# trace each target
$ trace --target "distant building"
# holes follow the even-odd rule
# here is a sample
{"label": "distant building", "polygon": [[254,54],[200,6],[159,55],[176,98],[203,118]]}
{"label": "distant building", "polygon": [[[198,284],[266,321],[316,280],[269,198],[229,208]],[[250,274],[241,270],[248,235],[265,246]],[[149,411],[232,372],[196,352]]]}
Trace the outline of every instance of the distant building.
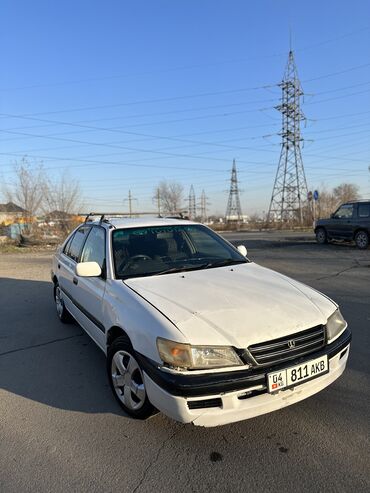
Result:
{"label": "distant building", "polygon": [[231,222],[238,223],[236,222],[248,223],[249,219],[249,216],[247,215],[239,215],[241,216],[233,215],[229,215],[225,216],[225,221],[227,222]]}
{"label": "distant building", "polygon": [[0,204],[0,223],[7,224],[17,223],[19,219],[26,217],[28,215],[27,211],[12,202],[8,202],[7,204]]}

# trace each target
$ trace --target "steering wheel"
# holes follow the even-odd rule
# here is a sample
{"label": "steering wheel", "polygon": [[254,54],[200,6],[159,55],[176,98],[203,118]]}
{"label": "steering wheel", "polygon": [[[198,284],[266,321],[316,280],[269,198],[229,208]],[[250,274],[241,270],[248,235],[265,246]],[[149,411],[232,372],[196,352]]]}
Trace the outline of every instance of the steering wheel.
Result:
{"label": "steering wheel", "polygon": [[153,259],[149,256],[144,254],[140,254],[130,257],[128,264],[132,261],[143,260],[151,260]]}
{"label": "steering wheel", "polygon": [[136,262],[140,260],[151,260],[153,259],[149,256],[144,254],[138,254],[129,258],[129,259],[125,265],[120,265],[119,269],[121,272],[125,272],[128,268],[130,268],[133,263]]}

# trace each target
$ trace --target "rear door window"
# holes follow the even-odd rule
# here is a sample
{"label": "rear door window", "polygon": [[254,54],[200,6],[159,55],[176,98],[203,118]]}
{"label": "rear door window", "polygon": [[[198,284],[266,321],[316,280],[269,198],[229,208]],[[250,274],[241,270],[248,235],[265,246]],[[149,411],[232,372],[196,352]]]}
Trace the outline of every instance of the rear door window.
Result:
{"label": "rear door window", "polygon": [[68,240],[63,250],[63,253],[67,255],[68,256],[69,256],[69,252],[70,246],[74,237],[74,233]]}
{"label": "rear door window", "polygon": [[82,226],[76,231],[70,244],[68,249],[68,253],[64,252],[73,260],[77,262],[78,261],[81,250],[84,243],[90,230],[90,226]]}
{"label": "rear door window", "polygon": [[369,218],[370,216],[370,203],[361,203],[359,204],[358,205],[358,217],[361,218]]}

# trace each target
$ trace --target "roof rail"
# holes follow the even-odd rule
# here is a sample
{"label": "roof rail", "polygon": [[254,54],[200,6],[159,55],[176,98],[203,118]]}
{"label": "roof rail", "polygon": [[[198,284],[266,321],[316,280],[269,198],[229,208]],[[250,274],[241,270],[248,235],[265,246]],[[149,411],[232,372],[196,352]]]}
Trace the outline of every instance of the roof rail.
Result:
{"label": "roof rail", "polygon": [[144,211],[145,212],[101,212],[79,213],[78,215],[82,216],[86,216],[84,222],[90,222],[94,220],[93,218],[98,216],[100,217],[99,221],[100,223],[104,221],[109,222],[109,219],[114,218],[131,218],[143,215],[148,215],[160,217],[164,216],[159,215],[154,211],[148,212]]}
{"label": "roof rail", "polygon": [[95,221],[94,220],[95,217],[99,217],[98,221],[101,223],[103,222],[110,223],[110,219],[117,218],[134,218],[139,216],[146,215],[154,216],[158,218],[175,219],[180,219],[185,220],[190,218],[186,215],[187,211],[176,211],[172,214],[168,215],[163,215],[159,214],[154,211],[149,212],[145,211],[143,212],[100,212],[80,213],[77,215],[82,216],[86,216],[84,223]]}

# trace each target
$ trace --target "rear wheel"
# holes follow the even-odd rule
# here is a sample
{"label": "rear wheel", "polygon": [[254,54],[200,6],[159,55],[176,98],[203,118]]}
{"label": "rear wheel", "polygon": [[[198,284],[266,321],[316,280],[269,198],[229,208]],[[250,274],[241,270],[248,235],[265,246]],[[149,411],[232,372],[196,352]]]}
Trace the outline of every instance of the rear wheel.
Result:
{"label": "rear wheel", "polygon": [[119,403],[125,412],[131,416],[138,419],[146,419],[153,413],[155,409],[149,401],[146,391],[144,379],[142,371],[136,357],[135,352],[126,337],[118,337],[108,350],[107,361],[107,369],[109,381],[114,394]]}
{"label": "rear wheel", "polygon": [[323,228],[318,228],[316,231],[316,237],[317,243],[322,244],[328,243],[328,240],[326,230]]}
{"label": "rear wheel", "polygon": [[62,323],[70,323],[73,321],[73,317],[70,314],[66,308],[62,297],[62,293],[59,285],[57,281],[54,286],[54,298],[56,306],[56,309],[58,317]]}
{"label": "rear wheel", "polygon": [[360,249],[367,249],[369,245],[369,236],[367,232],[365,231],[358,231],[355,236],[355,240],[356,246]]}

